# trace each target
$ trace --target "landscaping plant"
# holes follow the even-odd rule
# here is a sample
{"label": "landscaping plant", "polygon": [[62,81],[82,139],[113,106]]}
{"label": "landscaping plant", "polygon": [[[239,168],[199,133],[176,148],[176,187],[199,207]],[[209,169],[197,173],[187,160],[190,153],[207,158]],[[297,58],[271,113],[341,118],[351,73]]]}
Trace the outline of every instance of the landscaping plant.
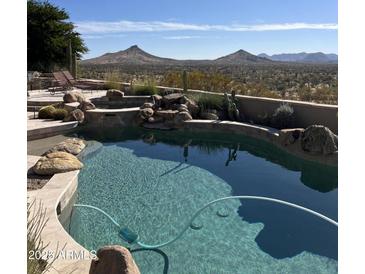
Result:
{"label": "landscaping plant", "polygon": [[43,259],[38,257],[38,254],[44,254],[46,248],[48,244],[44,244],[41,238],[41,234],[48,220],[46,217],[46,211],[43,207],[42,203],[36,203],[34,199],[31,203],[27,202],[27,274],[40,274],[45,272],[52,266],[53,260],[49,262]]}
{"label": "landscaping plant", "polygon": [[292,107],[288,104],[283,103],[285,104],[280,105],[274,112],[271,118],[271,126],[278,129],[290,128],[293,126],[294,122],[294,111]]}
{"label": "landscaping plant", "polygon": [[53,113],[53,118],[56,120],[62,120],[66,117],[68,116],[68,112],[67,110],[62,108],[57,108],[59,109],[55,109],[55,111]]}
{"label": "landscaping plant", "polygon": [[39,119],[53,119],[54,117],[54,113],[56,110],[56,108],[54,106],[50,105],[48,106],[43,107],[39,110],[38,115]]}

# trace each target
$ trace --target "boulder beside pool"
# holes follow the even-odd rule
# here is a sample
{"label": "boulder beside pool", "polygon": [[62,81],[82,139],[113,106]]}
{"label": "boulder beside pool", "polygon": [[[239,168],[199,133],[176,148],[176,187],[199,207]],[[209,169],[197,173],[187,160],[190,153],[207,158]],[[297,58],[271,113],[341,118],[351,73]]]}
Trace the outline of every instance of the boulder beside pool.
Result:
{"label": "boulder beside pool", "polygon": [[63,96],[63,100],[66,104],[67,103],[79,102],[80,103],[85,100],[85,96],[81,93],[83,92],[72,91],[65,93],[65,95]]}
{"label": "boulder beside pool", "polygon": [[74,155],[78,155],[85,147],[86,146],[83,140],[76,138],[69,138],[56,145],[43,154],[43,156],[47,155],[47,154],[59,151],[64,152],[66,152]]}
{"label": "boulder beside pool", "polygon": [[106,246],[98,250],[96,256],[97,254],[98,259],[92,260],[89,272],[89,274],[140,274],[140,272],[129,251],[129,250],[121,246],[115,245]]}
{"label": "boulder beside pool", "polygon": [[305,129],[302,133],[301,138],[301,146],[303,150],[312,153],[317,153],[327,155],[337,152],[338,148],[338,137],[328,128],[322,125],[311,125]]}
{"label": "boulder beside pool", "polygon": [[85,116],[83,111],[79,109],[74,109],[76,110],[71,111],[67,117],[62,121],[66,122],[73,121],[78,121],[79,123],[83,123],[85,119]]}
{"label": "boulder beside pool", "polygon": [[50,153],[45,156],[41,157],[36,163],[33,168],[34,172],[39,175],[52,175],[54,174],[77,170],[83,168],[83,164],[73,155],[69,153],[57,151]]}

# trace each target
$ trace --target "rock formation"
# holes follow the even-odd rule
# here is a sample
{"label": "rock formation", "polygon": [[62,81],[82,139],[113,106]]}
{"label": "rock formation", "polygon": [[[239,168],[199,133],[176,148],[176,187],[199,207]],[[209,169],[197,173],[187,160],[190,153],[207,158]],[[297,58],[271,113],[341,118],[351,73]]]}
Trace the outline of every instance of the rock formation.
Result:
{"label": "rock formation", "polygon": [[107,89],[106,96],[109,100],[110,101],[116,101],[121,100],[124,96],[124,92],[121,91],[116,89],[109,89],[108,91]]}
{"label": "rock formation", "polygon": [[79,123],[83,123],[85,119],[85,116],[83,111],[79,109],[74,109],[76,110],[71,111],[68,115],[64,120],[65,122],[72,121],[78,121]]}
{"label": "rock formation", "polygon": [[36,163],[33,168],[34,173],[41,175],[52,175],[57,173],[61,173],[81,169],[83,165],[75,156],[69,153],[65,152],[60,152],[59,151],[50,153],[45,156],[41,157]]}
{"label": "rock formation", "polygon": [[171,129],[181,127],[184,121],[192,120],[194,115],[193,113],[198,114],[199,108],[195,102],[189,99],[181,93],[172,93],[162,97],[158,95],[153,95],[153,103],[144,103],[141,107],[138,117],[139,123],[145,127],[148,128]]}
{"label": "rock formation", "polygon": [[56,145],[43,154],[43,156],[44,156],[50,153],[57,152],[66,152],[75,155],[75,156],[79,154],[85,147],[86,146],[83,140],[76,138],[70,138]]}
{"label": "rock formation", "polygon": [[338,149],[338,137],[331,130],[324,126],[320,125],[313,125],[306,128],[303,132],[301,136],[301,146],[303,150],[312,153],[320,153],[326,155],[335,153]]}
{"label": "rock formation", "polygon": [[97,251],[97,255],[98,259],[92,261],[90,267],[89,274],[140,274],[140,272],[129,251],[129,250],[121,246],[115,245],[111,246],[107,246],[102,248]]}
{"label": "rock formation", "polygon": [[82,111],[85,112],[88,110],[91,110],[96,108],[94,104],[88,100],[87,99],[83,101],[82,101],[79,106],[78,108]]}
{"label": "rock formation", "polygon": [[80,103],[85,100],[85,96],[80,92],[74,91],[70,91],[63,96],[63,100],[65,103],[69,103],[78,102]]}

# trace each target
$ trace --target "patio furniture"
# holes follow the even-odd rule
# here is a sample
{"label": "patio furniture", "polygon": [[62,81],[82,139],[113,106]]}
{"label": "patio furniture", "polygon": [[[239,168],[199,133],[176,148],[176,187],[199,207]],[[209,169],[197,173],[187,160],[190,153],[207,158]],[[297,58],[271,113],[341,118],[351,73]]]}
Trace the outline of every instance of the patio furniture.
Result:
{"label": "patio furniture", "polygon": [[50,95],[54,95],[56,91],[66,91],[72,89],[72,85],[67,79],[63,73],[63,72],[59,71],[61,72],[53,72],[52,74],[56,81],[57,85],[58,86],[48,88],[48,91],[52,94]]}
{"label": "patio furniture", "polygon": [[49,88],[48,91],[52,94],[50,95],[54,95],[56,91],[66,91],[66,92],[74,87],[81,89],[92,89],[92,86],[84,84],[78,83],[73,77],[69,71],[60,71],[58,72],[54,72],[52,73],[57,82],[57,86]]}
{"label": "patio furniture", "polygon": [[62,72],[64,76],[71,85],[78,88],[83,89],[92,89],[92,86],[85,84],[78,83],[78,81],[74,79],[74,78],[69,71],[62,71]]}

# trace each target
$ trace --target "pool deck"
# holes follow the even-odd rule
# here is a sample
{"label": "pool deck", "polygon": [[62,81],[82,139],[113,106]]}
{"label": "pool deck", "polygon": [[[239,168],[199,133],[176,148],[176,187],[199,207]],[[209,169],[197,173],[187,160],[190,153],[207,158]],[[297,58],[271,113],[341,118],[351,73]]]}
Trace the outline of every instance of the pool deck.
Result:
{"label": "pool deck", "polygon": [[76,121],[67,122],[63,122],[59,120],[37,119],[29,119],[29,114],[28,112],[27,129],[27,139],[30,140],[38,139],[52,136],[68,132],[74,129],[78,126],[78,122]]}
{"label": "pool deck", "polygon": [[[64,102],[63,101],[64,92],[57,92],[56,91],[54,95],[52,95],[46,90],[35,90],[33,91],[29,91],[29,95],[30,95],[27,99],[27,105],[30,110],[33,108],[44,106],[52,104]],[[71,91],[75,91],[80,92],[88,99],[98,98],[106,95],[106,90],[85,90],[75,89]]]}

